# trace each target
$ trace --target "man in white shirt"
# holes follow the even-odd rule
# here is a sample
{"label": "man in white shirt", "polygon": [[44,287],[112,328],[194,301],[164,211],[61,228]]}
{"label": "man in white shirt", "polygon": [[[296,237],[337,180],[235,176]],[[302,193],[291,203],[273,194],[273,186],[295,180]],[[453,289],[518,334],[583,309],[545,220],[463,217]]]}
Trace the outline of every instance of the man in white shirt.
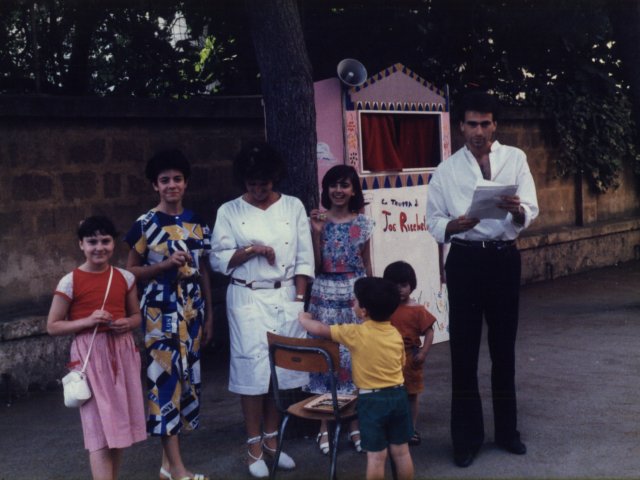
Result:
{"label": "man in white shirt", "polygon": [[[465,138],[465,146],[439,165],[431,179],[428,187],[427,220],[429,231],[439,243],[452,243],[445,266],[450,308],[449,322],[452,376],[451,430],[455,464],[463,468],[471,465],[484,440],[483,413],[478,387],[477,369],[483,317],[488,325],[488,341],[492,364],[491,380],[495,425],[495,443],[513,454],[526,454],[526,448],[517,429],[517,414],[515,384],[515,344],[518,320],[520,273],[520,255],[514,241],[539,213],[534,182],[524,152],[514,147],[502,145],[494,139],[497,123],[497,101],[490,95],[474,91],[464,97],[461,112],[460,128]],[[517,185],[516,195],[499,197],[495,203],[506,212],[504,218],[479,219],[466,217],[476,186],[488,181],[503,185]]]}

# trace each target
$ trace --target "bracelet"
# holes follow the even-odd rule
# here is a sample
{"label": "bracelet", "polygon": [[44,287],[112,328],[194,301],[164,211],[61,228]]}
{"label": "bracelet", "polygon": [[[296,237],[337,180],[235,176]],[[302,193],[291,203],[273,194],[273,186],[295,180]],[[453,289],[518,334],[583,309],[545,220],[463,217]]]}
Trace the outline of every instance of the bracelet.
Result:
{"label": "bracelet", "polygon": [[304,295],[302,294],[296,294],[295,300],[298,301],[303,301],[304,299]]}
{"label": "bracelet", "polygon": [[254,249],[253,245],[251,245],[243,249],[244,253],[247,255],[252,255],[254,253]]}

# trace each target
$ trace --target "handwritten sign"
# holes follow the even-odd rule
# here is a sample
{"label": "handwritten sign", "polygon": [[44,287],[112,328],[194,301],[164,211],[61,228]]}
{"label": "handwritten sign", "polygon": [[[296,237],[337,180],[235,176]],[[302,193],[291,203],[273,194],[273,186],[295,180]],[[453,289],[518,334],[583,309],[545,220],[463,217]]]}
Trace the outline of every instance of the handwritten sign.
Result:
{"label": "handwritten sign", "polygon": [[386,266],[394,261],[403,260],[412,265],[417,277],[417,287],[411,295],[417,302],[424,305],[430,313],[436,317],[437,322],[434,326],[434,342],[448,341],[448,301],[446,285],[440,283],[439,251],[437,243],[428,230],[426,224],[426,211],[427,185],[390,189],[365,190],[366,213],[372,217],[376,223],[371,242],[371,252],[373,272],[375,276],[382,276]]}

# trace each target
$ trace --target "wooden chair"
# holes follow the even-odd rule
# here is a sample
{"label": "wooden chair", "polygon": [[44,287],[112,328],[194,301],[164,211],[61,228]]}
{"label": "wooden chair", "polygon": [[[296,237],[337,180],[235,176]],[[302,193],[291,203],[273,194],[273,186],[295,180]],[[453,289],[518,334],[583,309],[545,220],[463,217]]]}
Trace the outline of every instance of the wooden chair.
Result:
{"label": "wooden chair", "polygon": [[[330,453],[330,479],[336,479],[336,468],[338,443],[341,427],[341,422],[350,420],[356,417],[355,401],[345,406],[341,410],[338,406],[336,388],[336,369],[339,365],[339,347],[337,343],[324,339],[306,339],[286,337],[267,332],[272,385],[277,407],[283,416],[280,424],[277,448],[271,472],[270,478],[274,479],[283,442],[286,425],[291,415],[306,419],[334,422],[335,426],[333,436],[329,435]],[[329,373],[332,398],[332,411],[324,412],[312,411],[303,407],[321,395],[316,395],[286,407],[282,403],[279,391],[276,367],[298,371],[314,373]]]}

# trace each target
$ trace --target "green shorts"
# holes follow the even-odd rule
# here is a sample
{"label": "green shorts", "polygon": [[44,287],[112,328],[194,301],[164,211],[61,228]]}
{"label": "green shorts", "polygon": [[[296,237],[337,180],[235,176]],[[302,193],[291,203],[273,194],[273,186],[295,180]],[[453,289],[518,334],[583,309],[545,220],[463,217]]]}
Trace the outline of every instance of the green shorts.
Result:
{"label": "green shorts", "polygon": [[362,443],[362,447],[365,451],[376,452],[384,450],[391,444],[400,445],[408,442],[414,431],[412,423],[407,393],[405,386],[382,389],[371,393],[359,394],[357,408]]}

